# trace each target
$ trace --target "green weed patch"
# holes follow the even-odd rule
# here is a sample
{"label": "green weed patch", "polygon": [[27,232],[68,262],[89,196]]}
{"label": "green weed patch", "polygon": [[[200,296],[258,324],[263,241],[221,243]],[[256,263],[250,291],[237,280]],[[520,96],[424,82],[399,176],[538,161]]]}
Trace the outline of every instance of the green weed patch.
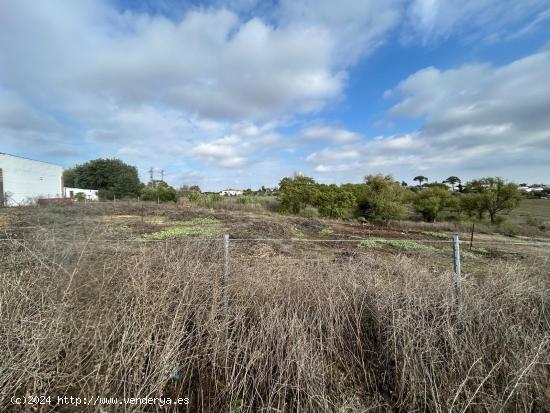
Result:
{"label": "green weed patch", "polygon": [[151,233],[142,235],[139,239],[144,240],[163,240],[182,237],[199,236],[206,237],[218,235],[219,231],[216,225],[220,223],[220,221],[211,217],[198,217],[190,220],[173,221],[171,227],[166,229]]}
{"label": "green weed patch", "polygon": [[451,237],[448,233],[444,232],[427,231],[423,231],[422,234],[433,237],[443,239],[450,239]]}
{"label": "green weed patch", "polygon": [[384,245],[387,245],[395,248],[407,250],[416,250],[435,251],[439,251],[439,249],[429,245],[418,243],[414,241],[406,240],[387,240],[375,238],[372,238],[360,241],[359,246],[364,247],[371,248],[380,247]]}

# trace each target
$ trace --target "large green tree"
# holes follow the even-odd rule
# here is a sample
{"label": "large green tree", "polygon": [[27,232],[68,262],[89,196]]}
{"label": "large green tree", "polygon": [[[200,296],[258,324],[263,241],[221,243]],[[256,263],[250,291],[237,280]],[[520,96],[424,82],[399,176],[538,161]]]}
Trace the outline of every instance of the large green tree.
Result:
{"label": "large green tree", "polygon": [[434,185],[434,186],[422,189],[416,193],[413,199],[413,205],[416,211],[420,213],[424,219],[429,222],[435,222],[439,215],[444,209],[456,206],[457,202],[456,198],[449,192],[446,186],[443,187]]}
{"label": "large green tree", "polygon": [[280,211],[296,214],[300,213],[301,210],[307,206],[313,206],[318,195],[318,187],[314,179],[306,176],[298,175],[291,177],[286,177],[281,180],[279,184],[279,191],[278,196],[280,203]]}
{"label": "large green tree", "polygon": [[481,215],[486,211],[489,215],[491,223],[495,223],[497,214],[503,211],[509,211],[518,207],[521,200],[521,195],[516,184],[505,182],[502,178],[494,177],[487,177],[468,182],[466,186],[465,190],[475,202],[478,214]]}
{"label": "large green tree", "polygon": [[319,210],[320,216],[335,218],[344,218],[350,215],[356,203],[356,198],[351,191],[333,184],[331,185],[319,185],[316,199],[314,200],[314,204]]}
{"label": "large green tree", "polygon": [[139,195],[142,185],[139,179],[136,167],[129,165],[118,159],[96,159],[76,166],[65,171],[64,176],[65,185],[85,189],[97,189],[101,198],[108,199],[130,197],[135,197]]}
{"label": "large green tree", "polygon": [[404,213],[404,202],[407,192],[407,190],[401,186],[399,182],[395,181],[392,176],[379,174],[365,177],[366,184],[362,193],[358,199],[358,208],[361,215],[368,219],[387,221],[391,219],[398,219],[402,217]]}

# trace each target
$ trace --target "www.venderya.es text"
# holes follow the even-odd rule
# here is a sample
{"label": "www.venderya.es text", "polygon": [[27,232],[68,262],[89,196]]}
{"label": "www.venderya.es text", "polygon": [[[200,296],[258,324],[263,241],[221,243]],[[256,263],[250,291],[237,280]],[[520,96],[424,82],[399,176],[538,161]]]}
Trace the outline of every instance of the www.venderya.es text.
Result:
{"label": "www.venderya.es text", "polygon": [[166,397],[113,397],[91,396],[78,397],[70,396],[20,396],[22,397],[12,396],[10,402],[15,405],[48,405],[52,406],[71,405],[77,406],[92,405],[132,405],[137,406],[156,405],[161,407],[175,405],[185,405],[189,404],[189,397],[182,397],[174,398]]}

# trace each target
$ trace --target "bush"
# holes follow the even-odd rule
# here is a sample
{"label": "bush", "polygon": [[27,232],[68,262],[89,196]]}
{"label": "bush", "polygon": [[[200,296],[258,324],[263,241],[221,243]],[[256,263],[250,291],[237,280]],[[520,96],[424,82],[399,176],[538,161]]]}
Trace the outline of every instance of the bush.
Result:
{"label": "bush", "polygon": [[150,185],[143,189],[141,195],[141,199],[145,201],[164,202],[177,202],[177,192],[174,188],[170,186],[165,182],[161,181],[154,185]]}
{"label": "bush", "polygon": [[313,205],[314,201],[318,194],[318,190],[317,185],[313,179],[309,177],[298,175],[290,178],[286,177],[281,180],[279,186],[279,193],[278,198],[280,202],[280,212],[287,213],[299,214],[303,208],[309,205]]}
{"label": "bush", "polygon": [[304,208],[303,208],[300,213],[300,216],[302,216],[306,218],[317,218],[321,215],[320,214],[318,209],[314,207],[309,206]]}
{"label": "bush", "polygon": [[498,228],[499,232],[505,235],[511,236],[515,236],[519,233],[519,229],[518,225],[508,220],[503,220],[498,226]]}
{"label": "bush", "polygon": [[375,220],[388,221],[392,219],[399,219],[403,217],[404,213],[404,202],[407,192],[402,186],[389,175],[385,176],[380,174],[378,175],[370,175],[365,178],[366,182],[363,191],[358,200],[358,208],[360,215],[370,220]]}
{"label": "bush", "polygon": [[420,190],[416,193],[413,199],[413,205],[416,211],[421,214],[425,221],[434,222],[443,210],[449,208],[456,206],[457,204],[456,198],[450,193],[447,187],[432,186]]}

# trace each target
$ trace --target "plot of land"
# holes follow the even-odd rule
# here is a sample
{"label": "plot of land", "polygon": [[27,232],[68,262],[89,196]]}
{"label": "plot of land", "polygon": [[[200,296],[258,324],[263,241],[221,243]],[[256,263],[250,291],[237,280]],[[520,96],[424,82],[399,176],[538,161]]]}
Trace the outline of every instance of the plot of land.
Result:
{"label": "plot of land", "polygon": [[[185,209],[164,205],[121,203],[0,210],[2,226],[0,292],[1,330],[0,357],[7,362],[0,375],[1,394],[27,394],[32,391],[55,395],[81,396],[85,394],[188,397],[189,405],[174,407],[171,411],[309,411],[466,410],[475,404],[485,410],[546,410],[550,405],[549,338],[549,244],[517,245],[510,243],[531,241],[488,232],[476,234],[473,248],[462,244],[463,300],[459,311],[453,298],[451,246],[445,241],[457,230],[464,241],[470,238],[464,227],[396,222],[385,226],[236,211]],[[228,282],[224,285],[223,233],[230,235]]]}

